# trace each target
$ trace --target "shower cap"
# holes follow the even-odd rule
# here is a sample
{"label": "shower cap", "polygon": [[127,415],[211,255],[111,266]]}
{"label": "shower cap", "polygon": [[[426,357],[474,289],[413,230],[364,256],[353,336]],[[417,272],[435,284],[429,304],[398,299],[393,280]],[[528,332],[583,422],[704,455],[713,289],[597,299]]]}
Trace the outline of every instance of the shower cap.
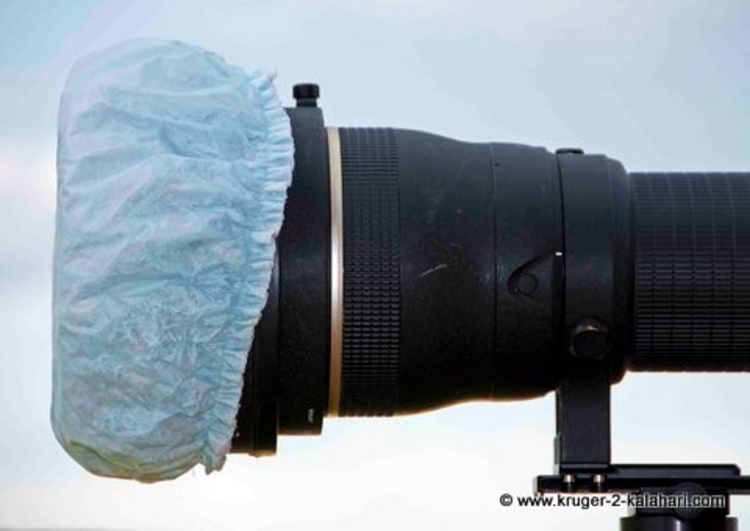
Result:
{"label": "shower cap", "polygon": [[231,445],[253,331],[265,304],[275,253],[275,237],[282,224],[287,189],[291,182],[294,150],[289,120],[276,95],[271,74],[231,66],[215,54],[186,43],[138,40],[123,43],[80,60],[74,67],[63,91],[58,120],[57,205],[53,276],[53,384],[51,420],[56,439],[79,464],[95,474],[150,482],[173,478],[202,463],[208,473],[221,468]]}

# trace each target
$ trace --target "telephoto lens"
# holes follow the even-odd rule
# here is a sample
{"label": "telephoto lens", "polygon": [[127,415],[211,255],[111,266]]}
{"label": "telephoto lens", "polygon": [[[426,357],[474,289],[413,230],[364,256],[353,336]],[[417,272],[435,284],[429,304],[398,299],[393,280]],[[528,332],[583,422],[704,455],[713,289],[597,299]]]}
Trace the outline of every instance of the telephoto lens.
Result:
{"label": "telephoto lens", "polygon": [[[554,150],[512,143],[469,143],[410,129],[328,126],[318,105],[320,87],[311,83],[294,86],[295,108],[283,108],[268,72],[231,66],[215,53],[183,42],[134,40],[118,44],[80,60],[72,70],[62,95],[58,122],[57,201],[53,288],[52,428],[62,447],[84,468],[98,475],[152,482],[176,478],[201,463],[208,472],[221,469],[230,450],[259,456],[275,454],[279,434],[319,434],[325,417],[410,415],[465,401],[511,401],[556,393],[556,477],[541,480],[543,489],[567,489],[573,476],[599,490],[606,481],[631,489],[636,472],[649,485],[655,469],[618,469],[610,460],[610,388],[629,371],[750,371],[750,173],[628,173],[619,161],[573,148]],[[694,469],[658,469],[666,478],[696,479]]]}
{"label": "telephoto lens", "polygon": [[316,84],[295,85],[296,107],[287,109],[295,145],[293,177],[286,204],[269,295],[251,348],[232,450],[261,456],[275,453],[277,434],[319,434],[325,416],[383,416],[416,413],[468,400],[512,400],[539,397],[557,388],[568,360],[597,360],[612,384],[629,371],[746,371],[750,369],[750,173],[628,173],[618,161],[572,148],[555,151],[512,143],[466,143],[423,132],[390,128],[339,128],[326,125],[317,103],[320,92]]}

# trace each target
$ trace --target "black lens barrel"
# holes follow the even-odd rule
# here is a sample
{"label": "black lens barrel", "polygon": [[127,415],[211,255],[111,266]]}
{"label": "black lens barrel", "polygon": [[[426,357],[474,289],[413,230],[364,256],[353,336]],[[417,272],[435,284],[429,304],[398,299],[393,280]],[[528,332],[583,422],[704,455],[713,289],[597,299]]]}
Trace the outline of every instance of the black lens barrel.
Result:
{"label": "black lens barrel", "polygon": [[318,434],[330,405],[332,312],[340,311],[343,318],[341,362],[339,416],[409,414],[468,400],[507,400],[541,396],[557,387],[563,374],[591,360],[604,364],[612,384],[627,371],[750,371],[750,173],[626,173],[620,162],[575,150],[548,151],[541,148],[505,143],[467,143],[416,131],[386,128],[339,128],[343,228],[343,307],[332,304],[331,196],[328,135],[314,97],[289,111],[295,144],[295,167],[278,244],[278,255],[267,306],[255,331],[233,449],[263,455],[275,452],[277,434]]}
{"label": "black lens barrel", "polygon": [[629,369],[641,371],[745,371],[750,369],[750,173],[631,173],[630,178],[633,195],[635,261],[634,302],[634,340]]}

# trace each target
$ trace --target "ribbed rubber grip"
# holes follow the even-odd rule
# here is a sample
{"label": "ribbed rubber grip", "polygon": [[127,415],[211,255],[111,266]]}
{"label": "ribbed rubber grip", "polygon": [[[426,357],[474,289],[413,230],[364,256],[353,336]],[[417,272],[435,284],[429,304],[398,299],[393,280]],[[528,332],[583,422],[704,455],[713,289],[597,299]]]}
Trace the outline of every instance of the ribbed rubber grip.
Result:
{"label": "ribbed rubber grip", "polygon": [[342,162],[344,265],[344,305],[342,379],[340,415],[392,415],[397,402],[400,311],[399,207],[399,194],[396,145],[392,130],[373,128],[339,128]]}
{"label": "ribbed rubber grip", "polygon": [[750,174],[662,173],[630,173],[633,193],[634,221],[634,348],[630,370],[706,371],[750,370]]}

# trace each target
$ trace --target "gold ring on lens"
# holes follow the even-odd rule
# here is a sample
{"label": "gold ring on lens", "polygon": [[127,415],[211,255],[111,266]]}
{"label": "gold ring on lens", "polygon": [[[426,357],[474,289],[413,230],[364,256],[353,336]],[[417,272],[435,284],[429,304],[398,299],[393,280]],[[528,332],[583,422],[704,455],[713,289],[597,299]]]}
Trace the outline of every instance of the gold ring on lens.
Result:
{"label": "gold ring on lens", "polygon": [[343,212],[342,187],[342,174],[340,140],[338,128],[328,126],[327,130],[329,161],[331,224],[331,316],[330,361],[328,411],[328,416],[338,416],[341,396],[342,351],[343,347]]}

